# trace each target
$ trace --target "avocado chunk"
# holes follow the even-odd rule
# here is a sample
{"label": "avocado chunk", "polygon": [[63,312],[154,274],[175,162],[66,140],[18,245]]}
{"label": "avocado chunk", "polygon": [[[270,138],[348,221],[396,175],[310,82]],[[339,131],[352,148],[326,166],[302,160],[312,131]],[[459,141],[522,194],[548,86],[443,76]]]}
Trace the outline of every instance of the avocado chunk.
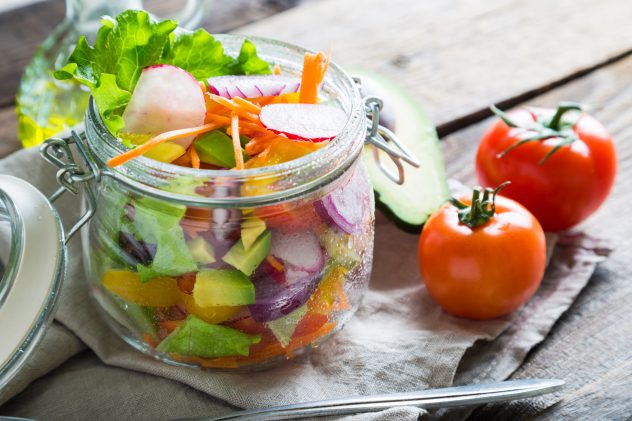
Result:
{"label": "avocado chunk", "polygon": [[193,297],[197,306],[202,307],[225,306],[236,306],[252,304],[255,302],[255,291],[254,286],[250,280],[240,271],[234,270],[204,269],[197,273],[195,284],[193,291]]}
{"label": "avocado chunk", "polygon": [[[228,135],[219,130],[215,130],[198,137],[194,144],[199,157],[202,162],[213,165],[225,168],[233,168],[236,164],[235,160],[232,140]],[[244,156],[244,162],[249,156],[242,152]]]}
{"label": "avocado chunk", "polygon": [[[374,190],[378,207],[401,228],[407,231],[418,233],[423,223],[444,203],[449,199],[446,172],[435,127],[426,113],[414,98],[395,82],[384,77],[361,69],[353,70],[362,77],[363,95],[378,95],[384,100],[384,109],[383,113],[387,120],[381,119],[381,123],[388,126],[415,156],[421,165],[418,169],[404,163],[405,181],[403,185],[397,185],[384,175],[374,160],[372,144],[365,146],[363,155]],[[380,152],[381,160],[387,167],[393,166],[385,152]]]}
{"label": "avocado chunk", "polygon": [[239,240],[226,254],[222,259],[224,262],[229,264],[242,272],[247,276],[250,276],[261,263],[268,254],[271,247],[271,235],[270,231],[268,231],[258,237],[254,243],[247,249],[244,246],[243,240]]}
{"label": "avocado chunk", "polygon": [[194,239],[186,242],[192,257],[199,264],[205,265],[214,263],[216,260],[214,256],[214,250],[213,246],[202,237],[199,236]]}
{"label": "avocado chunk", "polygon": [[307,312],[307,303],[287,315],[272,321],[267,322],[266,325],[282,345],[285,348],[290,342],[298,324],[303,318]]}
{"label": "avocado chunk", "polygon": [[247,250],[254,244],[256,240],[266,229],[266,225],[264,221],[258,218],[252,218],[243,220],[241,227],[241,240],[244,246],[245,250]]}
{"label": "avocado chunk", "polygon": [[233,356],[249,356],[250,346],[260,342],[261,338],[259,335],[249,335],[235,329],[219,325],[209,324],[190,314],[183,323],[179,326],[158,345],[156,349],[161,352],[168,353],[176,353],[183,355],[210,358]]}

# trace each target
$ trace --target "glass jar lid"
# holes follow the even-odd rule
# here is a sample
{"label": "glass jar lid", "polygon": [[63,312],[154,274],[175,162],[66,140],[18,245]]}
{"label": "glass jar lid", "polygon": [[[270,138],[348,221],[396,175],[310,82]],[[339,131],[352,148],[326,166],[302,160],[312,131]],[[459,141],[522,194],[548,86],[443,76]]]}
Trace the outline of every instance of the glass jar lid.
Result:
{"label": "glass jar lid", "polygon": [[2,337],[0,341],[0,391],[19,370],[43,335],[52,318],[59,293],[65,269],[65,258],[64,235],[61,222],[57,213],[43,194],[28,182],[8,175],[0,175],[0,261],[3,267],[3,273],[0,282],[0,325],[2,329]]}

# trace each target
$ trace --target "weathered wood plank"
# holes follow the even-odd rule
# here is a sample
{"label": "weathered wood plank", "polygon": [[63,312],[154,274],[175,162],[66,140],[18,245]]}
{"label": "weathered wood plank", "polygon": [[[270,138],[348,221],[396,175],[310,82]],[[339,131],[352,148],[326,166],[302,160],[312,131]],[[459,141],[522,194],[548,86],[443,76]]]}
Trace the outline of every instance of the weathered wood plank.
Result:
{"label": "weathered wood plank", "polygon": [[620,55],[629,54],[632,47],[632,9],[625,0],[608,0],[597,2],[589,0],[534,1],[496,0],[481,2],[454,0],[433,2],[400,0],[387,2],[381,1],[328,0],[306,5],[239,29],[238,32],[278,38],[316,49],[327,50],[332,47],[334,59],[349,68],[356,66],[380,71],[399,81],[426,105],[438,126],[440,133],[447,133],[488,115],[487,106],[491,103],[510,103],[525,97],[525,93],[533,95],[559,82]]}
{"label": "weathered wood plank", "polygon": [[[546,341],[532,352],[524,365],[515,373],[514,377],[558,377],[566,380],[568,384],[561,394],[505,405],[488,406],[476,411],[472,418],[478,420],[530,419],[546,409],[541,415],[545,419],[624,419],[632,414],[632,400],[621,398],[632,396],[632,380],[629,375],[630,363],[632,359],[632,324],[629,317],[629,304],[632,300],[632,285],[629,274],[629,263],[632,259],[632,226],[629,222],[627,209],[632,200],[632,87],[627,83],[628,75],[632,73],[632,57],[619,62],[533,100],[529,104],[539,106],[554,106],[559,100],[572,100],[592,105],[594,115],[608,127],[617,143],[619,160],[619,171],[616,185],[607,203],[581,227],[596,235],[614,238],[616,245],[610,259],[601,265],[589,285],[582,293],[577,301],[560,320]],[[487,120],[445,138],[443,143],[449,174],[468,184],[475,183],[474,160],[477,143],[491,120]],[[561,402],[551,407],[560,397]]]}
{"label": "weathered wood plank", "polygon": [[[65,13],[64,0],[50,0],[30,5],[4,13],[0,15],[0,75],[0,107],[12,104],[16,93],[21,73],[30,60],[35,50],[62,19]],[[228,2],[212,2],[210,13],[201,25],[213,32],[224,32],[234,28],[271,15],[294,6],[301,0],[235,0]],[[159,13],[170,10],[168,0],[155,0],[147,3],[153,12]]]}
{"label": "weathered wood plank", "polygon": [[10,106],[8,107],[0,108],[0,157],[4,157],[8,155],[21,147],[21,145],[16,136],[17,126],[17,119],[14,107]]}

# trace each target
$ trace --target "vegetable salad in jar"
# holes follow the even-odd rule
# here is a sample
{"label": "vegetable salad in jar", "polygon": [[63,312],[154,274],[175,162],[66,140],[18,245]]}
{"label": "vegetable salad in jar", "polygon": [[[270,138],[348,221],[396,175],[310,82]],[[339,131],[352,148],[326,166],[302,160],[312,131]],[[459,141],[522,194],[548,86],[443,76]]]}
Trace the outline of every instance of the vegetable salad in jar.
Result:
{"label": "vegetable salad in jar", "polygon": [[[221,41],[202,30],[192,32],[180,31],[172,21],[157,22],[142,11],[126,11],[114,19],[105,17],[94,47],[81,38],[67,64],[55,73],[59,79],[72,78],[90,87],[93,98],[86,119],[87,142],[94,156],[113,176],[100,179],[96,212],[83,238],[92,291],[112,328],[135,347],[167,362],[229,369],[257,366],[293,357],[331,335],[351,317],[367,287],[372,260],[374,211],[373,194],[360,154],[366,128],[365,120],[353,122],[346,95],[363,114],[358,90],[341,70],[335,76],[353,88],[338,92],[334,83],[325,90],[332,65],[327,55],[300,50],[301,56],[275,63],[274,53],[289,48],[280,43],[259,40],[271,53],[259,55],[255,43],[245,39],[233,56]],[[141,169],[145,181],[133,180],[132,168]],[[158,190],[161,194],[144,194],[143,182]],[[335,157],[340,160],[337,168],[325,166]],[[337,142],[353,146],[335,150]]]}

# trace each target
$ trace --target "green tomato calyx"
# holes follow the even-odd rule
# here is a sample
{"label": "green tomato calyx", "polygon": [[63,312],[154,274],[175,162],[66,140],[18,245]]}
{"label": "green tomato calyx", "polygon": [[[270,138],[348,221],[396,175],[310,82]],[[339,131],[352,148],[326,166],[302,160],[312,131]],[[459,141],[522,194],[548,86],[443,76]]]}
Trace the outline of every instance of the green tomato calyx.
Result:
{"label": "green tomato calyx", "polygon": [[528,125],[522,125],[518,124],[509,117],[508,114],[493,105],[490,108],[492,112],[511,128],[519,128],[529,132],[530,135],[516,142],[497,155],[499,159],[503,157],[510,151],[523,144],[535,141],[541,141],[552,138],[559,138],[560,142],[551,149],[539,162],[540,166],[551,156],[563,147],[571,144],[579,139],[573,128],[578,119],[571,120],[563,118],[565,114],[570,111],[583,111],[583,107],[579,104],[571,102],[560,102],[553,116],[549,118],[538,113],[534,112],[536,120]]}
{"label": "green tomato calyx", "polygon": [[496,194],[511,182],[506,181],[494,189],[488,188],[483,189],[480,185],[473,188],[472,200],[469,206],[455,198],[450,198],[450,203],[458,209],[458,214],[459,222],[473,229],[487,223],[495,214],[496,209],[495,204]]}

